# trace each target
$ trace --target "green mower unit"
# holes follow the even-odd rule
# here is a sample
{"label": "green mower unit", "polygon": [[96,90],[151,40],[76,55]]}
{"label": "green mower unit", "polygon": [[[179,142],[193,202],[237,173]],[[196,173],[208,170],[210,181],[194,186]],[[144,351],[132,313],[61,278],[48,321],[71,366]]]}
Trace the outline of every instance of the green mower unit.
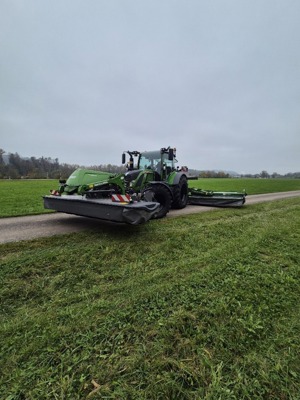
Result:
{"label": "green mower unit", "polygon": [[168,147],[155,151],[140,152],[136,151],[127,151],[122,153],[122,163],[126,165],[126,155],[130,156],[127,162],[127,173],[111,174],[107,172],[83,169],[76,169],[67,180],[60,180],[59,189],[51,191],[51,196],[44,196],[44,207],[58,211],[73,214],[117,222],[123,222],[131,224],[141,224],[152,218],[163,218],[171,208],[181,209],[190,204],[221,206],[225,207],[242,205],[245,201],[246,193],[229,192],[212,192],[188,188],[188,181],[187,168],[176,168],[176,149]]}

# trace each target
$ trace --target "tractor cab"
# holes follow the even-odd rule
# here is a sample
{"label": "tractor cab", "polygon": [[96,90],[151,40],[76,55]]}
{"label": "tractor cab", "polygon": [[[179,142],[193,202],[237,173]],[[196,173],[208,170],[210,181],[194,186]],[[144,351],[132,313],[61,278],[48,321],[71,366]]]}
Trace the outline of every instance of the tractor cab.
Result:
{"label": "tractor cab", "polygon": [[[176,153],[175,155],[176,149],[168,147],[155,151],[147,151],[143,152],[131,151],[133,152],[127,151],[129,155],[129,161],[127,164],[127,168],[128,172],[126,174],[129,180],[135,179],[138,176],[140,172],[145,170],[152,171],[155,178],[155,180],[165,180],[170,173],[175,170],[175,163],[178,161],[175,159]],[[125,164],[126,160],[125,151],[122,158],[122,163]],[[134,164],[135,158],[137,158],[137,162]]]}

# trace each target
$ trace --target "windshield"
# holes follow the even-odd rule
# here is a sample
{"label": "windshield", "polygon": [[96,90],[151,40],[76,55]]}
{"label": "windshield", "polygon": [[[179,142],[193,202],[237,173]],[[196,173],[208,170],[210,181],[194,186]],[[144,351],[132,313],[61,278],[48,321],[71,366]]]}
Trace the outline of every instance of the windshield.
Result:
{"label": "windshield", "polygon": [[147,152],[141,153],[139,160],[139,169],[149,169],[156,170],[160,173],[161,165],[161,155],[164,166],[169,167],[173,170],[174,166],[174,161],[172,160],[168,160],[168,154],[163,154],[162,156],[160,151],[151,151]]}

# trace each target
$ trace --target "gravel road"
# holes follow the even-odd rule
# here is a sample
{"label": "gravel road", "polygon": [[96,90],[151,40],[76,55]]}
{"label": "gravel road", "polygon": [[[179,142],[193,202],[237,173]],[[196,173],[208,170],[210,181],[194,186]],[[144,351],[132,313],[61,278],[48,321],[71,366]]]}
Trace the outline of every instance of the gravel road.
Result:
{"label": "gravel road", "polygon": [[[93,219],[60,213],[50,213],[52,214],[7,218],[0,218],[0,243],[5,243],[51,236],[64,234],[86,230],[93,230],[99,228],[99,224],[108,223]],[[246,201],[246,205],[294,197],[300,197],[300,190],[296,191],[247,196]],[[209,211],[217,208],[200,206],[193,206],[191,205],[182,210],[171,210],[167,218],[177,217],[176,216]]]}

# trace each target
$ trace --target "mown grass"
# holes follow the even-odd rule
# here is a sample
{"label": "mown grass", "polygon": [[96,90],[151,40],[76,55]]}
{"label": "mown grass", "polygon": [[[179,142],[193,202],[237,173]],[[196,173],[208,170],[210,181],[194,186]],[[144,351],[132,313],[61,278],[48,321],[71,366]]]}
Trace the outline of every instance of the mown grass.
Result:
{"label": "mown grass", "polygon": [[113,226],[100,224],[96,231],[24,242],[0,245],[1,312],[0,351],[0,397],[7,400],[36,399],[247,399],[299,400],[300,354],[300,303],[300,209],[299,198],[247,206],[236,210],[230,209],[154,221],[141,226]]}
{"label": "mown grass", "polygon": [[[58,182],[55,180],[0,180],[0,217],[17,216],[35,214],[39,214],[52,211],[44,209],[43,204],[42,196],[49,194],[50,189],[58,189]],[[296,190],[300,190],[300,179],[200,179],[189,181],[189,186],[200,188],[207,190],[226,191],[242,191],[245,189],[249,195],[256,194],[278,192]]]}

